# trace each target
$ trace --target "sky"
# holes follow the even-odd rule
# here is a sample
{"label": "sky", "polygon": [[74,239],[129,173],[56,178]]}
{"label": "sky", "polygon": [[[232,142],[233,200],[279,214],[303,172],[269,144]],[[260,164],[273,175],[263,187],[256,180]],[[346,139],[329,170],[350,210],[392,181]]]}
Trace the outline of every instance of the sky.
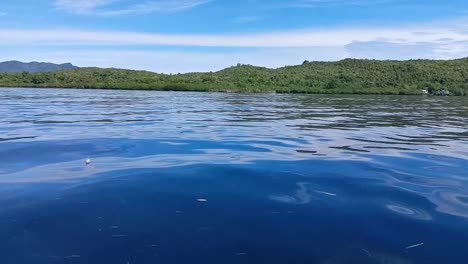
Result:
{"label": "sky", "polygon": [[144,70],[167,73],[180,73],[200,71],[216,71],[240,63],[275,68],[287,65],[301,64],[304,60],[315,61],[334,61],[347,58],[386,59],[406,60],[411,59],[450,59],[468,57],[468,1],[462,0],[228,0],[0,0],[0,60],[41,61],[60,63],[70,62],[81,67],[111,67]]}

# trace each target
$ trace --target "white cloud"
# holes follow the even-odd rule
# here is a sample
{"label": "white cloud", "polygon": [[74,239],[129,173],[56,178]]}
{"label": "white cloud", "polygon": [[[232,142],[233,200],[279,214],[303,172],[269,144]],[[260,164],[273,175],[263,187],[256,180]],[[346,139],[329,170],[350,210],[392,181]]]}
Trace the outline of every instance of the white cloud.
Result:
{"label": "white cloud", "polygon": [[38,30],[22,30],[0,29],[0,47],[8,52],[0,53],[0,61],[15,59],[27,61],[49,61],[58,63],[69,62],[82,66],[114,67],[146,70],[169,73],[200,71],[215,71],[238,63],[242,63],[275,68],[286,65],[299,64],[305,60],[333,61],[349,57],[376,59],[450,59],[468,56],[468,20],[461,19],[422,25],[416,25],[404,27],[374,27],[317,29],[249,34],[217,34],[203,35],[189,34],[183,35],[146,33],[52,29]]}
{"label": "white cloud", "polygon": [[21,50],[0,54],[0,61],[16,60],[25,61],[44,61],[56,63],[64,63],[69,62],[82,67],[100,67],[107,68],[111,67],[169,73],[202,72],[215,71],[220,70],[239,63],[263,66],[272,68],[276,68],[288,65],[294,65],[302,63],[305,59],[312,60],[338,60],[343,58],[347,55],[345,50],[340,48],[294,48],[241,50],[236,52],[216,51],[208,52],[196,51],[152,50],[148,51],[130,50],[121,50],[115,49],[111,50],[89,49],[78,50],[64,49],[59,50],[35,49]]}
{"label": "white cloud", "polygon": [[104,16],[108,16],[130,14],[141,14],[157,12],[173,12],[180,11],[193,8],[202,5],[206,4],[212,0],[185,0],[181,1],[173,0],[171,1],[149,1],[145,3],[127,7],[127,8],[111,10],[100,12],[99,14]]}
{"label": "white cloud", "polygon": [[295,7],[306,8],[330,7],[345,6],[360,6],[377,5],[395,2],[396,0],[301,0],[297,2],[294,2],[291,6]]}
{"label": "white cloud", "polygon": [[0,10],[0,16],[5,16],[8,14],[5,12]]}
{"label": "white cloud", "polygon": [[112,31],[62,30],[53,29],[37,30],[22,30],[0,29],[0,45],[20,44],[67,45],[100,45],[107,46],[130,45],[158,45],[181,46],[226,47],[336,47],[343,47],[355,42],[372,42],[376,41],[397,44],[407,44],[426,43],[441,44],[468,41],[468,33],[466,29],[468,25],[468,20],[451,21],[453,22],[425,25],[418,25],[403,27],[365,27],[318,29],[278,32],[243,34],[208,34],[204,35],[188,34],[167,34]]}
{"label": "white cloud", "polygon": [[57,9],[64,10],[70,13],[103,16],[110,16],[132,14],[143,14],[157,12],[174,12],[193,8],[210,2],[212,0],[169,0],[147,1],[140,4],[117,5],[123,1],[119,0],[56,0],[55,5]]}
{"label": "white cloud", "polygon": [[56,8],[58,9],[67,11],[71,13],[82,14],[88,14],[92,13],[98,8],[100,8],[111,4],[116,1],[114,0],[56,0],[55,3]]}
{"label": "white cloud", "polygon": [[406,44],[390,43],[382,41],[373,41],[369,42],[355,42],[350,44],[345,47],[350,57],[357,58],[365,58],[382,59],[386,60],[391,59],[402,59],[421,58],[436,59],[438,55],[434,51],[436,45],[429,43],[416,43]]}
{"label": "white cloud", "polygon": [[[11,51],[0,55],[0,61],[12,60],[31,61],[45,61],[57,63],[71,62],[76,65],[84,67],[110,67],[152,71],[167,73],[204,72],[220,70],[239,63],[275,68],[287,65],[296,65],[301,63],[305,60],[316,61],[334,61],[350,57],[358,58],[381,59],[450,59],[464,57],[468,57],[468,43],[462,44],[455,44],[455,46],[435,45],[424,43],[407,45],[372,42],[352,43],[345,47],[280,48],[243,49],[235,51],[222,49],[213,51],[172,50],[157,48],[150,50],[127,49],[123,50],[116,48],[104,50],[98,47],[77,50],[73,47],[53,50],[47,48],[19,49],[15,52]],[[456,49],[457,45],[464,48]]]}

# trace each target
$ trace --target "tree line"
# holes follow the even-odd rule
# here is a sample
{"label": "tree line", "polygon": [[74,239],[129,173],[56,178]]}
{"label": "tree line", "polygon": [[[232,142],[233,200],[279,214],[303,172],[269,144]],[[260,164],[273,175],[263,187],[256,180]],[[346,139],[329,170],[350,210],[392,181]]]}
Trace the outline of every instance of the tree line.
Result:
{"label": "tree line", "polygon": [[313,62],[305,61],[302,65],[290,66],[274,69],[241,64],[216,72],[176,74],[161,74],[144,71],[138,71],[117,69],[83,68],[42,73],[0,73],[0,86],[9,87],[93,88],[104,89],[133,89],[158,90],[245,92],[311,93],[350,94],[421,94],[423,89],[435,95],[438,90],[445,89],[453,95],[468,95],[468,58],[455,60],[431,60],[385,61],[350,59],[334,62]]}

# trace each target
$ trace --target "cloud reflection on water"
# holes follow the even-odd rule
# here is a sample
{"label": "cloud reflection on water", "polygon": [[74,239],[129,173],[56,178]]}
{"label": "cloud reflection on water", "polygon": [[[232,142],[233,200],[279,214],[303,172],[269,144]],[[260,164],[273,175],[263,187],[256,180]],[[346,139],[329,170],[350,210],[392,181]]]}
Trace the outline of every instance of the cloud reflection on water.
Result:
{"label": "cloud reflection on water", "polygon": [[[241,228],[230,232],[229,228],[214,228],[212,233],[225,232],[227,237],[244,241],[240,233],[276,248],[284,242],[316,241],[317,237],[330,243],[316,246],[326,251],[336,247],[336,252],[327,251],[329,263],[340,261],[345,256],[369,257],[365,251],[340,252],[344,244],[367,239],[376,243],[364,246],[380,261],[404,261],[415,256],[398,254],[416,237],[405,237],[417,233],[417,239],[433,233],[454,249],[465,240],[461,222],[468,219],[468,157],[466,99],[451,97],[311,95],[184,93],[133,91],[46,90],[40,89],[0,89],[0,220],[10,221],[14,212],[18,212],[18,232],[23,232],[22,220],[29,219],[27,208],[35,208],[40,211],[45,225],[56,218],[48,214],[51,210],[72,221],[86,219],[91,229],[95,220],[105,212],[112,217],[140,223],[130,228],[127,239],[135,239],[130,231],[140,234],[144,230],[162,228],[161,220],[169,225],[181,220],[171,216],[177,213],[191,220],[203,216],[198,209],[209,213],[193,230],[222,223],[227,226]],[[190,229],[163,237],[185,239],[192,233]],[[262,228],[274,237],[268,238],[254,235]],[[210,198],[204,206],[193,203],[199,197]],[[426,247],[431,248],[430,237],[426,237]],[[84,165],[87,158],[92,160],[91,166]],[[287,240],[297,232],[300,238]],[[456,235],[440,237],[450,231]],[[192,228],[193,221],[182,226]],[[144,227],[149,217],[154,221]],[[461,252],[452,250],[449,257]],[[210,232],[196,232],[204,236]]]}

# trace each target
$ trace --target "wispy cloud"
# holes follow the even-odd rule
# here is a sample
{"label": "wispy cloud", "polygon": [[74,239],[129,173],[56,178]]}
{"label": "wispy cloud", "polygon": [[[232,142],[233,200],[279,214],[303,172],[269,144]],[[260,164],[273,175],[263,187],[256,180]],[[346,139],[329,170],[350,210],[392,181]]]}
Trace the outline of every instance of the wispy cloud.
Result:
{"label": "wispy cloud", "polygon": [[292,7],[309,8],[328,7],[349,6],[360,6],[377,5],[395,2],[398,0],[298,0],[300,1],[293,2],[289,5]]}
{"label": "wispy cloud", "polygon": [[103,7],[107,6],[116,1],[114,0],[56,0],[55,3],[55,7],[58,9],[67,11],[71,13],[82,14],[90,14],[96,12],[97,9]]}
{"label": "wispy cloud", "polygon": [[7,13],[1,10],[0,11],[0,16],[6,16],[7,14]]}
{"label": "wispy cloud", "polygon": [[108,16],[130,14],[141,14],[157,12],[173,12],[185,10],[190,9],[206,4],[212,0],[184,0],[178,1],[171,0],[173,1],[149,1],[145,3],[131,6],[121,9],[103,11],[98,14]]}
{"label": "wispy cloud", "polygon": [[66,48],[50,49],[44,48],[10,51],[4,54],[0,54],[0,61],[14,60],[29,61],[45,61],[57,63],[62,63],[71,62],[75,65],[85,67],[102,67],[107,68],[111,67],[169,73],[180,73],[200,71],[204,72],[220,70],[238,63],[257,65],[274,68],[281,67],[285,65],[293,65],[302,63],[305,59],[312,60],[338,60],[348,56],[344,50],[337,48],[301,48],[291,49],[287,48],[263,49],[249,49],[233,51],[219,50],[212,51],[186,50],[161,48],[155,48],[150,50],[132,49],[120,49],[114,48],[102,50],[98,48],[88,47],[84,49]]}
{"label": "wispy cloud", "polygon": [[213,0],[169,0],[147,1],[140,4],[132,4],[122,5],[122,0],[55,0],[55,6],[57,9],[64,10],[71,13],[86,15],[109,16],[136,14],[144,14],[156,12],[173,12],[185,10],[197,7],[198,6],[206,4]]}
{"label": "wispy cloud", "polygon": [[468,56],[468,19],[463,19],[444,21],[428,24],[418,24],[402,27],[357,27],[301,30],[278,32],[269,32],[246,34],[185,34],[181,35],[109,31],[65,30],[64,29],[24,30],[0,29],[0,46],[8,51],[0,55],[0,61],[13,59],[61,62],[71,62],[80,66],[114,67],[147,70],[169,73],[218,70],[237,63],[243,63],[276,68],[285,65],[298,64],[305,60],[333,61],[349,57],[375,59],[450,59]]}
{"label": "wispy cloud", "polygon": [[237,23],[251,23],[259,21],[265,19],[261,16],[257,16],[253,15],[255,16],[241,16],[234,19],[234,22]]}
{"label": "wispy cloud", "polygon": [[101,45],[105,46],[142,45],[194,46],[213,47],[332,47],[343,47],[355,42],[382,42],[398,44],[408,44],[425,42],[438,44],[468,41],[468,18],[455,21],[423,25],[417,25],[402,27],[360,27],[319,29],[243,34],[209,34],[205,35],[189,34],[180,35],[176,34],[141,33],[132,32],[110,31],[64,30],[47,29],[43,30],[22,30],[0,29],[0,43],[21,43],[26,44],[31,43],[49,45]]}

